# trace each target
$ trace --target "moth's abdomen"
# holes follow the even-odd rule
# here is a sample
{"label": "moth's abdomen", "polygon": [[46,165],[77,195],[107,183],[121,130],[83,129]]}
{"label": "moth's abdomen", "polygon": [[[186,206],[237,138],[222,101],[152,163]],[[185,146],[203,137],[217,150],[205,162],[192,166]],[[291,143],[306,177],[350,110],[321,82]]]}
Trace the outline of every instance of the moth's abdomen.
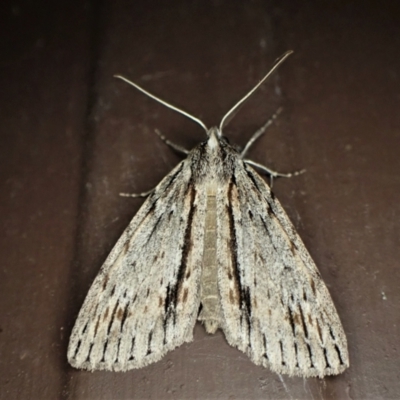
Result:
{"label": "moth's abdomen", "polygon": [[216,218],[216,184],[213,182],[208,185],[207,192],[207,202],[206,217],[204,230],[204,244],[203,263],[200,290],[200,300],[202,307],[198,319],[204,323],[205,328],[208,333],[213,334],[221,326],[221,315],[220,300],[218,292],[217,279],[217,271],[216,248],[217,243]]}

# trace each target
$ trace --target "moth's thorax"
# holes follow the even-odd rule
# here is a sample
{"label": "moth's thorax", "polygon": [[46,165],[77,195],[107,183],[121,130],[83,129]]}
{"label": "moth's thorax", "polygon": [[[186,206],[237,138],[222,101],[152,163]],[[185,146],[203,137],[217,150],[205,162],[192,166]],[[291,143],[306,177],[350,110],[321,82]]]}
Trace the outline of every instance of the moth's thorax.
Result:
{"label": "moth's thorax", "polygon": [[187,161],[191,166],[191,170],[193,174],[193,178],[196,179],[197,183],[215,181],[217,185],[226,182],[232,174],[234,166],[237,162],[241,162],[240,156],[228,142],[226,138],[222,136],[220,129],[215,127],[208,130],[208,139],[204,142],[194,148],[189,155]]}

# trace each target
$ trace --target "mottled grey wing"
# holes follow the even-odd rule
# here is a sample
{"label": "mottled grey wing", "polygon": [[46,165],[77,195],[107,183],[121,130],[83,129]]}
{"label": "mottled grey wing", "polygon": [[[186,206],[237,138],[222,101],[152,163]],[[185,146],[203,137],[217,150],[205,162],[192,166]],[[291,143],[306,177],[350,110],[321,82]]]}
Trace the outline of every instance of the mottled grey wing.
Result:
{"label": "mottled grey wing", "polygon": [[192,176],[189,161],[186,159],[164,178],[145,202],[114,247],[94,281],[83,304],[71,335],[68,351],[68,360],[73,367],[86,369],[125,370],[141,367],[158,360],[168,351],[191,339],[199,307],[198,289],[201,271],[201,261],[203,245],[204,218],[198,217],[204,214],[206,196],[197,192],[191,180]]}
{"label": "mottled grey wing", "polygon": [[275,372],[301,376],[321,376],[341,373],[349,364],[346,338],[330,295],[314,263],[283,209],[261,177],[248,165],[238,161],[229,185],[219,191],[217,200],[218,230],[217,245],[218,249],[219,287],[224,322],[223,329],[229,343],[246,353],[256,364],[271,368]]}

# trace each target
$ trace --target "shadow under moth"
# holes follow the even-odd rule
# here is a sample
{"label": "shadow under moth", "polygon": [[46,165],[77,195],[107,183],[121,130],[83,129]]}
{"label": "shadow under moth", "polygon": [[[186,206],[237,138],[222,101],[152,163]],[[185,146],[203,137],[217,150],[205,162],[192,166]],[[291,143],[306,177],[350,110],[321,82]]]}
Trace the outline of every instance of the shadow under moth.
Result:
{"label": "shadow under moth", "polygon": [[189,152],[173,144],[159,134],[169,145],[186,154],[185,158],[153,189],[112,250],[90,288],[71,334],[68,351],[68,360],[72,366],[82,369],[124,371],[145,366],[161,359],[167,352],[192,339],[194,325],[198,319],[210,334],[221,328],[229,344],[246,353],[253,362],[279,373],[307,377],[339,374],[349,366],[346,337],[333,302],[316,266],[279,202],[255,169],[259,169],[273,177],[294,175],[277,173],[244,157],[250,146],[265,130],[272,120],[259,129],[241,153],[222,136],[222,128],[227,119],[267,78],[291,52],[280,57],[266,76],[224,116],[219,127],[208,129],[200,120],[160,99],[124,78],[117,76],[154,99],[199,123],[207,133],[208,139]]}

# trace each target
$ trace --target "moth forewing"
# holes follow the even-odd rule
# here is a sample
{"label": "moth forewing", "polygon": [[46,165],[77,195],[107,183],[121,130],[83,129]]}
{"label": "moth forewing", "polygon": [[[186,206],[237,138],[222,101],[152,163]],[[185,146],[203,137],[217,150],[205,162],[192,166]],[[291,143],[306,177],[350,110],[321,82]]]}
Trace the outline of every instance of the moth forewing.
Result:
{"label": "moth forewing", "polygon": [[[340,373],[348,367],[347,342],[338,316],[328,291],[304,245],[280,204],[272,195],[268,186],[251,167],[238,161],[235,166],[231,181],[227,184],[227,192],[221,197],[217,225],[221,230],[217,241],[219,260],[219,282],[223,314],[226,318],[223,328],[229,343],[246,352],[253,361],[277,372],[303,376],[321,376]],[[225,231],[222,226],[230,226]]]}
{"label": "moth forewing", "polygon": [[69,362],[77,368],[115,370],[127,370],[133,368],[139,368],[158,360],[168,351],[191,339],[199,305],[198,291],[200,279],[203,241],[200,232],[204,231],[204,220],[197,217],[205,213],[206,197],[200,192],[196,192],[193,186],[189,158],[181,163],[161,181],[132,220],[106,260],[88,293],[71,334],[68,352]]}

